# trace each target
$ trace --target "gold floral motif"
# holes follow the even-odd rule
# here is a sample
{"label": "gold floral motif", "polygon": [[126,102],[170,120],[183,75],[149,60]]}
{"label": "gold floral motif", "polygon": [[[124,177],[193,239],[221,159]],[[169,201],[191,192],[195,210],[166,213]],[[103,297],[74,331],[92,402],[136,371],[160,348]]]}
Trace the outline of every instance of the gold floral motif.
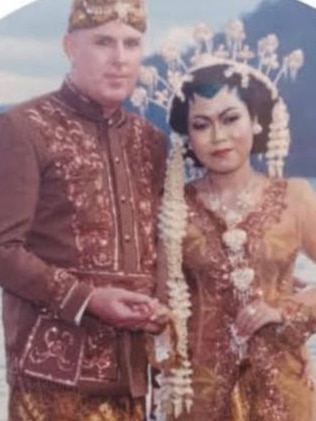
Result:
{"label": "gold floral motif", "polygon": [[133,179],[137,180],[136,186],[138,198],[135,204],[137,208],[139,233],[141,238],[142,244],[147,246],[142,248],[142,264],[145,271],[151,270],[156,259],[155,228],[155,222],[153,219],[155,212],[153,197],[153,187],[152,183],[153,177],[153,164],[152,149],[150,143],[155,141],[155,137],[146,135],[142,121],[138,118],[134,117],[132,124],[132,129],[129,133],[129,137],[126,143],[126,146],[130,160],[131,169],[134,176]]}
{"label": "gold floral motif", "polygon": [[113,218],[111,207],[110,196],[103,193],[104,186],[103,181],[104,174],[109,171],[100,155],[96,138],[88,134],[79,122],[69,118],[63,110],[51,101],[47,100],[38,107],[29,112],[29,117],[41,132],[46,142],[49,151],[52,155],[57,174],[66,185],[68,199],[74,208],[72,219],[72,226],[79,258],[79,264],[81,268],[101,267],[111,269],[113,262],[114,240],[115,236]]}

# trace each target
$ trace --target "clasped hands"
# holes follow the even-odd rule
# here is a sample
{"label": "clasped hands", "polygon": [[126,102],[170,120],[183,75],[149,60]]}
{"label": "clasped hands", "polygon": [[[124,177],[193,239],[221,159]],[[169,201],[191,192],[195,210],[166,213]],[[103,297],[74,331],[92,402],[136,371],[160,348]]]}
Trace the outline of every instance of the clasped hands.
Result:
{"label": "clasped hands", "polygon": [[163,329],[169,319],[169,309],[156,298],[153,298],[141,293],[126,290],[126,289],[109,286],[107,287],[98,287],[94,290],[88,303],[87,310],[105,323],[117,328],[132,330],[144,330],[153,333],[157,333]]}

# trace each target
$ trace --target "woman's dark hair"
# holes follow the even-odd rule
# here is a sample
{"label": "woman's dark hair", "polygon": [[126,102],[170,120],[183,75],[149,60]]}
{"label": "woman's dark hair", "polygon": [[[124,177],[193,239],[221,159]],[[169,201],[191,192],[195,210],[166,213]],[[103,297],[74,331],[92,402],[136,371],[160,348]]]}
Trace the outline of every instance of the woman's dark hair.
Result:
{"label": "woman's dark hair", "polygon": [[188,124],[189,102],[194,100],[194,95],[197,94],[204,97],[211,98],[225,86],[231,89],[236,89],[240,98],[246,105],[251,118],[257,117],[259,123],[262,127],[262,132],[254,136],[254,143],[251,153],[257,154],[266,152],[269,128],[272,118],[272,108],[276,101],[272,99],[271,93],[267,86],[261,81],[255,78],[250,73],[249,78],[249,82],[247,87],[242,87],[242,75],[239,73],[234,73],[229,77],[225,76],[225,71],[231,66],[226,64],[220,64],[201,68],[192,72],[192,80],[184,83],[182,91],[184,95],[184,102],[179,97],[175,96],[171,102],[169,118],[169,124],[174,131],[181,135],[188,135]]}

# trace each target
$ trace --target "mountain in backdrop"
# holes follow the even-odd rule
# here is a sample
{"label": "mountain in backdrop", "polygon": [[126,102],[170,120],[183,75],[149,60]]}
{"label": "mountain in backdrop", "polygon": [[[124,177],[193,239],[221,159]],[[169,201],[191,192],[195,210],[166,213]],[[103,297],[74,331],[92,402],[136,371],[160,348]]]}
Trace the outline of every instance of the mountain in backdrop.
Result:
{"label": "mountain in backdrop", "polygon": [[304,51],[305,60],[304,67],[300,70],[294,83],[282,80],[280,84],[280,90],[289,108],[291,119],[291,130],[292,140],[290,154],[287,160],[286,172],[290,175],[300,175],[316,177],[316,85],[315,81],[316,71],[316,10],[296,0],[280,0],[276,2],[271,0],[264,2],[254,14],[246,16],[244,20],[251,39],[257,39],[270,32],[275,33],[280,39],[280,52],[285,55],[292,50],[300,48]]}

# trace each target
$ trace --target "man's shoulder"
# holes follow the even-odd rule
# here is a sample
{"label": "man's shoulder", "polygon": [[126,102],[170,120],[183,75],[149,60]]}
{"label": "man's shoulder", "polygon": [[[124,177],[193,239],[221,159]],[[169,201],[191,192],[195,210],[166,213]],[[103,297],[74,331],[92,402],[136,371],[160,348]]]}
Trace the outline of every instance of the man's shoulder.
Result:
{"label": "man's shoulder", "polygon": [[11,119],[16,119],[23,118],[29,111],[38,107],[42,104],[54,98],[56,94],[57,90],[52,92],[46,93],[42,95],[11,106],[7,108],[7,110],[2,115]]}

